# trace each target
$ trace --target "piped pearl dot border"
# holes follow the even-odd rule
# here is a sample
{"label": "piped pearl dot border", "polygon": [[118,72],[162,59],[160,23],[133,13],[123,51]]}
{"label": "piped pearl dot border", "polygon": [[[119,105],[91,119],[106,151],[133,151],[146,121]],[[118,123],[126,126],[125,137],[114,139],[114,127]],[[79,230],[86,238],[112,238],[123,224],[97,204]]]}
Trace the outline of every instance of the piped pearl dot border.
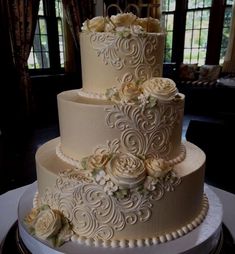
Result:
{"label": "piped pearl dot border", "polygon": [[[56,155],[63,161],[77,168],[81,168],[81,163],[80,161],[68,156],[64,154],[61,148],[61,144],[58,144],[56,147]],[[186,149],[184,145],[182,143],[180,147],[180,151],[179,155],[175,158],[167,161],[171,167],[181,162],[185,159],[186,155]]]}

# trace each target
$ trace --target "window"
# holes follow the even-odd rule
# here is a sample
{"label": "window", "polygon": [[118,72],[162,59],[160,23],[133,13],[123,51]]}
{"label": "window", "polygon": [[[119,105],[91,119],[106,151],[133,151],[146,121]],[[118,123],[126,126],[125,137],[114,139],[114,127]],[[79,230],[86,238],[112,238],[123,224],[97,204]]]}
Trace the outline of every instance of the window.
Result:
{"label": "window", "polygon": [[174,23],[175,5],[175,0],[166,0],[163,2],[162,11],[164,23],[164,26],[167,33],[165,45],[165,47],[164,62],[171,62],[172,54],[173,33]]}
{"label": "window", "polygon": [[184,41],[184,57],[183,62],[188,63],[199,63],[197,64],[202,65],[205,63],[206,55],[207,42],[208,38],[209,22],[212,0],[206,1],[201,1],[189,1],[186,16],[185,40]]}
{"label": "window", "polygon": [[162,10],[165,27],[167,34],[165,50],[165,62],[174,62],[178,64],[182,62],[187,63],[198,63],[199,65],[208,64],[217,64],[222,63],[226,51],[229,34],[233,0],[179,0],[175,1],[171,0],[162,0],[163,5]]}
{"label": "window", "polygon": [[31,49],[30,55],[28,59],[28,65],[29,69],[43,73],[52,72],[61,72],[64,65],[64,44],[63,27],[62,20],[63,16],[62,1],[58,0],[51,1],[41,0],[39,8],[38,19],[34,37],[33,45]]}
{"label": "window", "polygon": [[232,8],[233,0],[227,0],[225,8],[224,20],[223,24],[222,39],[220,54],[220,64],[222,64],[224,60],[224,58],[226,51],[228,43],[230,28],[231,21],[232,15]]}

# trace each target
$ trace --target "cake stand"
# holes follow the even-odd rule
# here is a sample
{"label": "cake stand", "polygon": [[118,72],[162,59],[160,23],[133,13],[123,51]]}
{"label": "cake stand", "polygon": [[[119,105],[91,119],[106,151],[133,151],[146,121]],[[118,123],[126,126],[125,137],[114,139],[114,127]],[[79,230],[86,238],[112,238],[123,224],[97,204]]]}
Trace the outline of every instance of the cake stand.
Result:
{"label": "cake stand", "polygon": [[20,238],[27,249],[34,254],[59,254],[63,253],[74,254],[117,254],[159,254],[197,254],[202,253],[204,254],[219,253],[220,246],[222,246],[222,217],[223,213],[222,204],[217,195],[205,184],[204,191],[208,198],[209,202],[209,208],[207,216],[200,225],[189,233],[177,239],[161,244],[142,247],[127,248],[95,247],[82,245],[71,242],[65,244],[58,248],[52,248],[49,243],[43,241],[29,234],[23,222],[24,219],[27,213],[31,210],[34,196],[37,189],[37,185],[36,182],[30,186],[21,197],[18,208],[18,225]]}

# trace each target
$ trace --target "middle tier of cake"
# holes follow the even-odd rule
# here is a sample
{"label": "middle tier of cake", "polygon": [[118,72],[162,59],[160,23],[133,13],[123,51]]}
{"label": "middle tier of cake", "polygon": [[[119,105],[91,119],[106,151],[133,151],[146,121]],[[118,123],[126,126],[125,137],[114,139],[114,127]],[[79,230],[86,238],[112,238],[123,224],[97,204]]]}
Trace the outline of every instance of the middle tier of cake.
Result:
{"label": "middle tier of cake", "polygon": [[185,155],[185,147],[181,144],[182,126],[184,110],[184,95],[178,94],[175,99],[167,100],[158,100],[154,106],[145,105],[117,104],[107,100],[102,100],[83,97],[79,95],[79,90],[61,92],[58,96],[58,106],[61,142],[57,150],[59,157],[68,162],[76,166],[79,161],[85,157],[92,155],[96,149],[109,149],[114,151],[116,148],[120,152],[133,154],[139,156],[159,158],[169,161],[173,165],[183,160]]}

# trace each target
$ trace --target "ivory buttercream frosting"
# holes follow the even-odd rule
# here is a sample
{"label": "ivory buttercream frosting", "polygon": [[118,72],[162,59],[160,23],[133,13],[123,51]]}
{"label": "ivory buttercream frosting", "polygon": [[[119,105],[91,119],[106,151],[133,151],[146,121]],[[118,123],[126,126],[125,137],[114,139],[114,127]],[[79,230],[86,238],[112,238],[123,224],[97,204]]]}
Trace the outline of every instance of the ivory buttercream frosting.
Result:
{"label": "ivory buttercream frosting", "polygon": [[62,92],[57,96],[60,131],[60,137],[52,140],[41,146],[36,153],[38,191],[34,201],[34,208],[25,219],[26,224],[32,234],[57,246],[69,241],[87,245],[118,248],[132,248],[157,244],[176,239],[189,232],[199,225],[207,215],[208,201],[203,193],[205,158],[205,154],[195,145],[181,140],[184,109],[184,95],[179,93],[174,81],[162,77],[164,37],[159,21],[151,18],[139,18],[131,13],[122,13],[111,17],[97,17],[84,22],[80,36],[83,85],[82,89]]}

